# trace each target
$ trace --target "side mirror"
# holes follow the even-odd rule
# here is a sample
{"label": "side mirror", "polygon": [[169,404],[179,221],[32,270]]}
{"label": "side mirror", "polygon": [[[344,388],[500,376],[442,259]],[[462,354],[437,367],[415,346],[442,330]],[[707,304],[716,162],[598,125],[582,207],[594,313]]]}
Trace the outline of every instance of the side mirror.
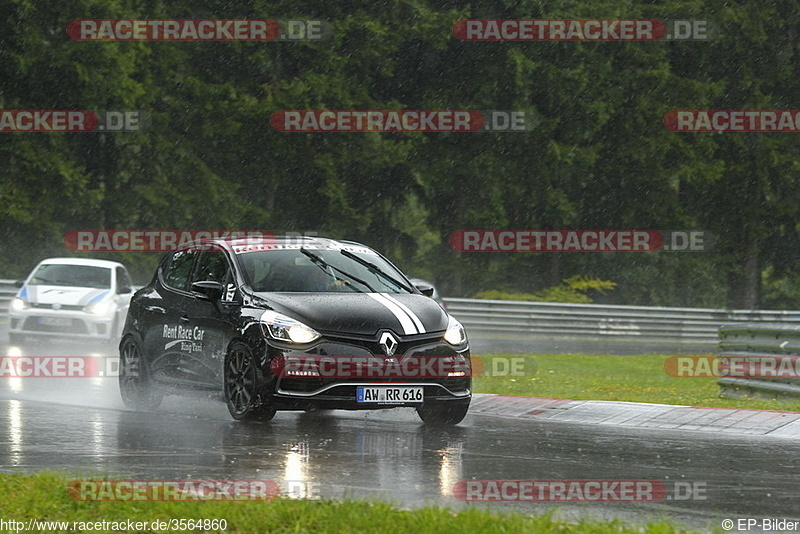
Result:
{"label": "side mirror", "polygon": [[117,292],[119,294],[127,294],[132,292],[133,290],[131,287],[127,286],[122,286],[118,287]]}
{"label": "side mirror", "polygon": [[191,290],[194,292],[202,295],[213,301],[217,301],[220,300],[224,291],[224,287],[221,283],[214,281],[199,281],[191,283]]}
{"label": "side mirror", "polygon": [[427,284],[419,283],[414,286],[423,294],[428,297],[432,297],[434,293],[434,286]]}
{"label": "side mirror", "polygon": [[16,288],[22,288],[25,282],[24,280],[17,280],[13,283]]}

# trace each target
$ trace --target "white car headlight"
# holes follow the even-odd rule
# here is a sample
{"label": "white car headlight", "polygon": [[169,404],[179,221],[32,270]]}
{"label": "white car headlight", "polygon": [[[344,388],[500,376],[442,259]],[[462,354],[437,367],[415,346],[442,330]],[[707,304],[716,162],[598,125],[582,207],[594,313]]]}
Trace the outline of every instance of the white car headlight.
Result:
{"label": "white car headlight", "polygon": [[16,296],[11,302],[11,309],[14,311],[22,311],[30,307],[29,303],[23,299]]}
{"label": "white car headlight", "polygon": [[262,315],[260,320],[271,337],[277,340],[303,344],[312,342],[322,336],[313,329],[302,323],[285,315],[273,311],[267,310]]}
{"label": "white car headlight", "polygon": [[450,315],[448,326],[443,338],[448,343],[455,346],[462,345],[466,340],[466,334],[462,324]]}
{"label": "white car headlight", "polygon": [[107,300],[87,305],[84,307],[84,311],[91,314],[96,315],[106,315],[110,312],[111,308],[111,302]]}

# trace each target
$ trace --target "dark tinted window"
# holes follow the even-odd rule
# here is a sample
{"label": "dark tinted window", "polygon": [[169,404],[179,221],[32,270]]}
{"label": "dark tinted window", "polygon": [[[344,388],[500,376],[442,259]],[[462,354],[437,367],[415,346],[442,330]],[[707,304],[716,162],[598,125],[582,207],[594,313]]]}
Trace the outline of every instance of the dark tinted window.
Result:
{"label": "dark tinted window", "polygon": [[317,247],[306,247],[308,251],[324,263],[316,262],[296,248],[257,251],[241,253],[238,258],[248,284],[256,291],[265,292],[378,292],[399,293],[408,292],[391,281],[388,277],[402,282],[403,275],[379,256],[373,253],[353,252],[361,259],[373,264],[389,277],[378,274],[365,265],[343,255],[340,250]]}
{"label": "dark tinted window", "polygon": [[174,253],[165,271],[163,276],[165,284],[173,288],[181,290],[186,290],[193,260],[196,254],[195,251],[182,250]]}
{"label": "dark tinted window", "polygon": [[197,262],[192,279],[194,281],[214,281],[225,284],[229,281],[229,276],[230,268],[225,253],[219,250],[203,251]]}

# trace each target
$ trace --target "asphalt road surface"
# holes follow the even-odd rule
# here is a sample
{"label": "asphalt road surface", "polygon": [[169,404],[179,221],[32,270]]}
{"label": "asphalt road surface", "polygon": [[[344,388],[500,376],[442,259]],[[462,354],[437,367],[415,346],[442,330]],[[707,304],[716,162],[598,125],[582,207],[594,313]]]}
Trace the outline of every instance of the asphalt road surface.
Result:
{"label": "asphalt road surface", "polygon": [[[280,412],[270,424],[246,424],[233,422],[219,399],[169,396],[157,413],[136,413],[124,409],[117,390],[114,354],[107,349],[68,345],[21,348],[2,345],[3,355],[76,355],[97,357],[104,375],[87,378],[0,378],[0,462],[7,473],[63,469],[78,478],[105,477],[144,480],[274,480],[287,496],[327,498],[359,497],[386,500],[404,507],[439,505],[457,508],[479,506],[498,511],[538,513],[556,506],[558,516],[572,518],[591,517],[638,522],[669,518],[698,529],[718,527],[724,518],[800,518],[799,441],[762,436],[604,426],[470,414],[459,427],[438,430],[424,427],[411,409],[363,412],[338,411],[315,414]],[[666,491],[664,498],[655,502],[462,502],[453,493],[458,481],[531,480],[543,481],[636,480],[661,482]]]}

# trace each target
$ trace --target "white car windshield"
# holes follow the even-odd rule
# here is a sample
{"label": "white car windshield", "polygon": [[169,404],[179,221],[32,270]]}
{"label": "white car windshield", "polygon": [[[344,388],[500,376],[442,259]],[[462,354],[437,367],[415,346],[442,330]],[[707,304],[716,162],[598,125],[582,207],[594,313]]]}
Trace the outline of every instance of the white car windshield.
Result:
{"label": "white car windshield", "polygon": [[30,285],[49,285],[83,287],[103,289],[109,289],[111,286],[111,269],[102,267],[81,265],[61,264],[44,264],[39,267],[28,283]]}

